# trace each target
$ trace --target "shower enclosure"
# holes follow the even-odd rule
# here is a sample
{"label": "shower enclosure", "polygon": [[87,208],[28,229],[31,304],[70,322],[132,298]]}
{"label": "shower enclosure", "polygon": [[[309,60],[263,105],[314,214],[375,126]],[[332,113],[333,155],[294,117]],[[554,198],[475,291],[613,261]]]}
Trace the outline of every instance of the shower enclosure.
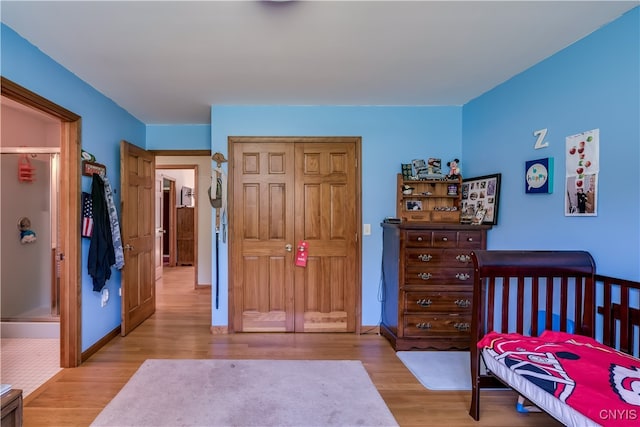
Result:
{"label": "shower enclosure", "polygon": [[59,148],[51,147],[36,147],[14,148],[3,147],[1,153],[0,176],[1,182],[0,201],[2,208],[0,219],[1,230],[0,237],[0,266],[1,317],[4,336],[6,324],[13,322],[59,322],[59,262],[57,254],[58,216]]}

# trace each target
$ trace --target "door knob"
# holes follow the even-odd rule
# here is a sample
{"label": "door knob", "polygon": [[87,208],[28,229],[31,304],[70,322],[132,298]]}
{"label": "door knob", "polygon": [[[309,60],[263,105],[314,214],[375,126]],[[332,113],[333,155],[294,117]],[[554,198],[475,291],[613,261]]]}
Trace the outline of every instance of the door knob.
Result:
{"label": "door knob", "polygon": [[133,250],[134,248],[134,246],[129,244],[125,244],[124,247],[125,250]]}
{"label": "door knob", "polygon": [[292,246],[293,248],[292,244],[287,244],[285,245],[285,249],[287,252],[291,252],[292,250]]}

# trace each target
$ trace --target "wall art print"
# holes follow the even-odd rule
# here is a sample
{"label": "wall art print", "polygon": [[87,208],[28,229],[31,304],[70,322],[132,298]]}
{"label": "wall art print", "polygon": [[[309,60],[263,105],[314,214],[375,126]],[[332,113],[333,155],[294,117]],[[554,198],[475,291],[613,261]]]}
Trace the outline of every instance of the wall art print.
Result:
{"label": "wall art print", "polygon": [[525,162],[525,193],[530,194],[549,194],[553,193],[553,174],[554,162],[552,157],[544,158]]}
{"label": "wall art print", "polygon": [[599,168],[599,128],[585,132],[566,137],[566,166],[565,195],[565,216],[597,216],[597,199],[598,191],[597,187]]}

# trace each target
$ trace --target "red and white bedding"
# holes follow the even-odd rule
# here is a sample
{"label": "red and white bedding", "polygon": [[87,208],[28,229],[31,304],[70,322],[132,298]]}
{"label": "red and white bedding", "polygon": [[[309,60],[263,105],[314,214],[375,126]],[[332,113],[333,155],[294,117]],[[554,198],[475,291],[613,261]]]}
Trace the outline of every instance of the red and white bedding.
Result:
{"label": "red and white bedding", "polygon": [[494,332],[487,334],[478,344],[488,369],[535,404],[566,425],[574,426],[595,425],[623,427],[640,426],[640,360],[599,343],[592,338],[561,332],[545,331],[538,337],[528,337],[518,334],[501,334]]}

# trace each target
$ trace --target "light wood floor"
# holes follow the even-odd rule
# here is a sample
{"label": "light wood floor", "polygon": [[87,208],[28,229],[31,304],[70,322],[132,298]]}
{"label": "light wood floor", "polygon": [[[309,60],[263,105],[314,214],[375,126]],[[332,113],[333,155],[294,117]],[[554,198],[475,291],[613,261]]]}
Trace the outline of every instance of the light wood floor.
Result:
{"label": "light wood floor", "polygon": [[209,332],[211,313],[211,290],[193,290],[193,271],[190,267],[166,268],[162,282],[157,285],[157,312],[128,336],[113,339],[80,367],[62,371],[25,399],[24,412],[24,426],[88,426],[131,377],[146,358],[281,359],[342,359],[361,360],[386,403],[401,426],[506,426],[559,426],[557,422],[545,414],[520,414],[515,411],[516,394],[510,391],[487,391],[482,394],[481,421],[476,423],[468,414],[470,392],[437,392],[426,390],[401,363],[386,340],[376,334],[359,335],[345,334],[247,334],[213,335]]}

